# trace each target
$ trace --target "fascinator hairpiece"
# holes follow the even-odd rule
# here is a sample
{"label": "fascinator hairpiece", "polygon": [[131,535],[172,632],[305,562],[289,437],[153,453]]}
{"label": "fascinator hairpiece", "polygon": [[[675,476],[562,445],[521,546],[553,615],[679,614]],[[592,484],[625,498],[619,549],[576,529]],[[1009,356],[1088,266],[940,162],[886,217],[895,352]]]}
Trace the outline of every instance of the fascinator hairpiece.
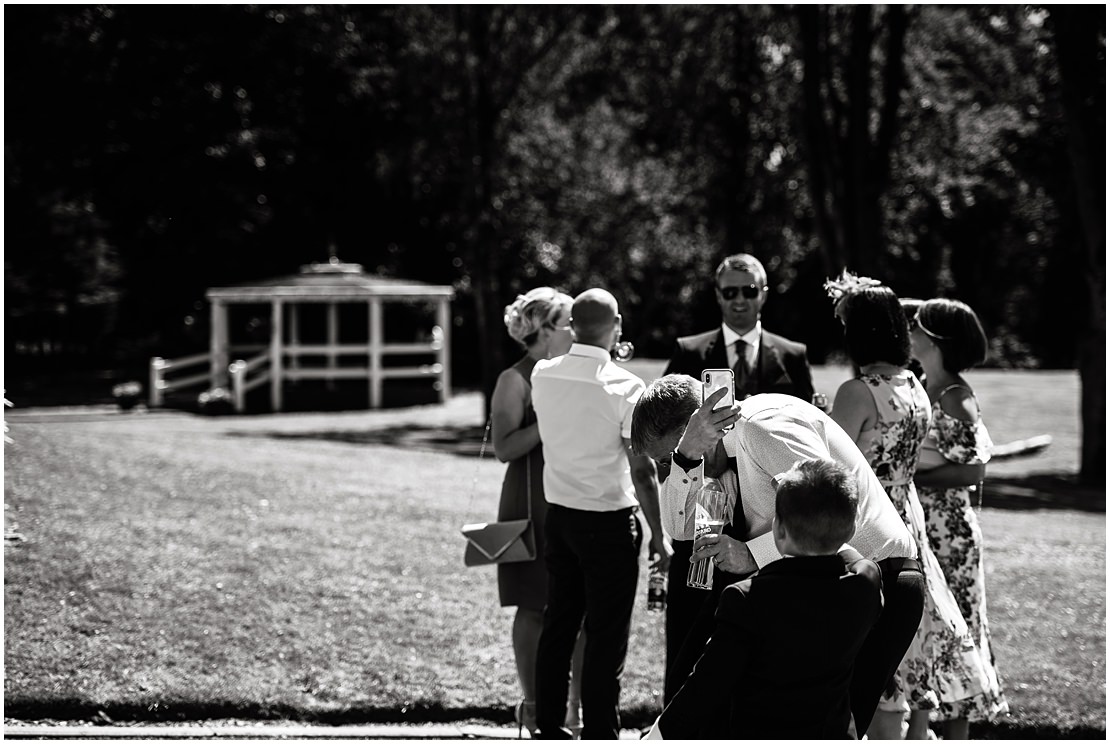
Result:
{"label": "fascinator hairpiece", "polygon": [[882,286],[882,282],[873,278],[862,276],[857,276],[845,268],[836,279],[827,279],[823,286],[830,298],[835,304],[848,295],[866,288]]}

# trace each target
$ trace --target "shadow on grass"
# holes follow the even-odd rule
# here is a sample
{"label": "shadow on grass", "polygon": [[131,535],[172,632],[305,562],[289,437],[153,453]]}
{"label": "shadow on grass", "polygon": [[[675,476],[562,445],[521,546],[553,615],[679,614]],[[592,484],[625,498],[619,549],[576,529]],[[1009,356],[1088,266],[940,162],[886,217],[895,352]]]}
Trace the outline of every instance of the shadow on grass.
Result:
{"label": "shadow on grass", "polygon": [[[994,508],[1025,510],[1040,509],[1062,509],[1106,513],[1106,489],[1082,485],[1072,476],[1050,473],[1031,473],[1023,476],[988,477],[985,482],[982,505]],[[479,456],[485,426],[439,426],[399,425],[360,431],[256,432],[237,432],[231,436],[262,436],[280,439],[300,439],[321,440],[360,445],[370,444],[403,447],[407,449],[443,452],[463,456]],[[487,443],[486,456],[491,456],[491,445]]]}
{"label": "shadow on grass", "polygon": [[1062,509],[1106,513],[1106,490],[1080,484],[1074,476],[1049,473],[1031,473],[1023,476],[998,477],[985,479],[982,505],[995,508],[1028,510],[1033,509]]}
{"label": "shadow on grass", "polygon": [[[5,717],[10,721],[47,721],[74,724],[112,725],[174,723],[208,723],[221,720],[279,721],[327,726],[378,724],[409,724],[454,723],[478,720],[506,726],[514,721],[510,707],[471,706],[448,709],[439,704],[415,703],[398,708],[352,708],[330,711],[303,710],[293,706],[220,703],[201,703],[189,701],[159,702],[149,704],[107,703],[99,705],[74,699],[27,701],[5,700]],[[1066,728],[1008,720],[991,723],[971,723],[970,734],[972,739],[1105,739],[1105,729],[1087,726]],[[622,728],[644,729],[653,723],[659,711],[640,707],[621,711]]]}
{"label": "shadow on grass", "polygon": [[[402,447],[406,449],[441,452],[463,456],[476,457],[480,455],[485,429],[484,425],[468,426],[439,426],[399,425],[358,431],[245,432],[228,433],[230,436],[263,437],[287,440],[320,440],[359,445],[371,444]],[[492,456],[492,443],[486,442],[486,456]]]}

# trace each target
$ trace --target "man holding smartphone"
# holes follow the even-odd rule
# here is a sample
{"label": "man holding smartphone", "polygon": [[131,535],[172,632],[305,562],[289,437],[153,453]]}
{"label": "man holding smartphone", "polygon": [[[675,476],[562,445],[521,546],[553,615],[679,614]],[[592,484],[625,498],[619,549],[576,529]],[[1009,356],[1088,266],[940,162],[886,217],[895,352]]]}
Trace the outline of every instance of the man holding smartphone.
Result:
{"label": "man holding smartphone", "polygon": [[[715,272],[715,295],[723,317],[720,327],[695,335],[678,338],[671,358],[663,374],[684,374],[701,380],[703,370],[725,368],[734,370],[734,391],[737,402],[759,393],[785,393],[811,402],[814,389],[805,345],[764,330],[761,321],[761,310],[767,298],[767,273],[761,262],[750,254],[741,253],[725,257]],[[706,598],[706,592],[686,586],[686,565],[692,553],[692,540],[673,540],[674,553],[668,580],[666,627],[667,673],[664,692],[664,704],[669,701],[683,680],[672,680],[669,671]],[[666,479],[670,462],[659,463],[659,476],[661,481]]]}
{"label": "man holding smartphone", "polygon": [[[877,563],[882,575],[885,606],[856,657],[851,684],[851,707],[857,731],[866,732],[882,692],[896,670],[917,629],[923,608],[924,584],[916,543],[856,442],[822,410],[789,395],[767,394],[753,396],[730,408],[715,408],[725,394],[719,390],[702,400],[700,383],[678,374],[653,380],[637,402],[630,431],[633,450],[658,461],[668,457],[674,462],[660,490],[662,528],[672,537],[691,538],[688,516],[705,475],[705,454],[722,444],[727,456],[736,460],[740,499],[733,512],[742,512],[744,535],[710,534],[696,540],[695,558],[714,560],[718,570],[745,576],[782,558],[774,541],[773,527],[776,499],[775,478],[803,460],[830,459],[847,468],[856,482],[858,501],[855,532],[849,544],[864,557]],[[676,657],[673,677],[688,674],[704,649],[704,643],[691,643]],[[696,620],[691,638],[692,642],[706,625]]]}

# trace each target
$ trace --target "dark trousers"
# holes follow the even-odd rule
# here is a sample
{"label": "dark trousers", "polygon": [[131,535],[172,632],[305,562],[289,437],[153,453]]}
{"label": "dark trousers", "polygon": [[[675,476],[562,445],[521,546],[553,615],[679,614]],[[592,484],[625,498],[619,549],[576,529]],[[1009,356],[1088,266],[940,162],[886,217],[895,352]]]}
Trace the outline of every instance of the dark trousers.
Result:
{"label": "dark trousers", "polygon": [[714,569],[713,590],[691,588],[686,585],[692,551],[693,541],[672,541],[673,555],[669,573],[666,615],[666,637],[667,655],[664,685],[664,708],[683,686],[696,663],[700,658],[716,624],[716,612],[723,588],[745,577]]}
{"label": "dark trousers", "polygon": [[921,619],[924,602],[924,576],[918,560],[891,558],[879,562],[882,575],[884,606],[879,619],[867,637],[856,658],[850,689],[852,712],[857,733],[862,737],[870,724],[882,694],[901,662],[913,638]]}
{"label": "dark trousers", "polygon": [[672,540],[673,554],[668,575],[667,600],[665,615],[666,657],[663,704],[666,705],[682,686],[689,671],[673,673],[682,648],[709,594],[706,590],[688,587],[686,583],[693,547],[693,540]]}
{"label": "dark trousers", "polygon": [[589,512],[549,504],[545,527],[545,558],[548,574],[548,589],[543,628],[539,641],[536,677],[538,738],[568,738],[570,733],[563,728],[567,702],[571,656],[583,618],[586,637],[582,686],[583,739],[618,739],[620,728],[619,708],[620,686],[628,645],[631,617],[637,589],[642,531],[632,507],[611,512]]}

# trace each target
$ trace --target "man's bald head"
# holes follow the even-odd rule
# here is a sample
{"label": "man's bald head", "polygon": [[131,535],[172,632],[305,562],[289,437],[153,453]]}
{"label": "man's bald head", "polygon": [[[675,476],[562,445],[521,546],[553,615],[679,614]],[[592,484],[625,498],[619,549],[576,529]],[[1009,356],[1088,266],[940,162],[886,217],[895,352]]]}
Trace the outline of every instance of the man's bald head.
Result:
{"label": "man's bald head", "polygon": [[608,350],[614,341],[613,334],[619,314],[617,302],[613,295],[604,289],[592,288],[581,293],[575,298],[571,313],[571,323],[577,342],[601,347]]}

